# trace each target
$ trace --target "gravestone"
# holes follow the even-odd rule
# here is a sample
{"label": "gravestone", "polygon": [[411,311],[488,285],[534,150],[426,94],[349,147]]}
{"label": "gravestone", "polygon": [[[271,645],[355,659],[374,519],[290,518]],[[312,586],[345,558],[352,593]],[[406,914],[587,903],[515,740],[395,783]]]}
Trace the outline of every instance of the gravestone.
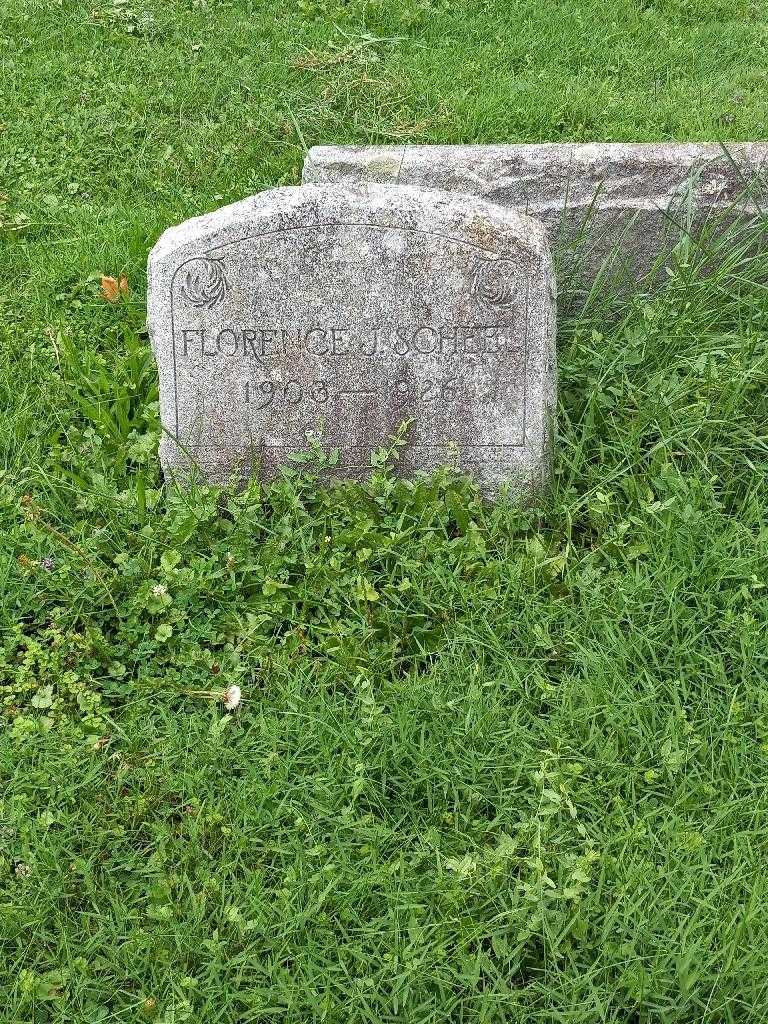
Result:
{"label": "gravestone", "polygon": [[718,236],[736,222],[756,222],[768,204],[768,142],[722,144],[667,142],[663,143],[556,143],[483,145],[317,146],[308,151],[303,172],[304,183],[334,183],[355,187],[371,183],[387,183],[454,192],[475,196],[539,219],[547,228],[555,261],[561,310],[595,286],[630,288],[653,271],[664,281],[663,263],[682,235],[696,239],[702,231]]}
{"label": "gravestone", "polygon": [[269,191],[165,231],[149,257],[148,320],[159,373],[162,425],[161,458],[166,476],[185,475],[195,467],[207,481],[221,482],[258,472],[270,478],[314,438],[337,459],[333,474],[357,479],[371,472],[371,454],[383,448],[405,420],[411,422],[397,471],[407,474],[449,465],[474,475],[488,492],[507,480],[522,493],[547,478],[551,417],[555,398],[554,281],[545,233],[538,222],[479,200],[410,188],[380,186],[354,191],[335,186],[310,186]]}

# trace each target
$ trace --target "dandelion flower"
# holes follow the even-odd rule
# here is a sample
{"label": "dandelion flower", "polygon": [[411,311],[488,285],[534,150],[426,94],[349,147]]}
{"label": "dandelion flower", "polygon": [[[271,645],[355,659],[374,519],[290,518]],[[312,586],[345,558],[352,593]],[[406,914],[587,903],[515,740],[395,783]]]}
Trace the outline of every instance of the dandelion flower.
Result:
{"label": "dandelion flower", "polygon": [[236,685],[233,685],[223,692],[223,703],[226,710],[231,711],[235,710],[241,702],[241,691],[240,687]]}

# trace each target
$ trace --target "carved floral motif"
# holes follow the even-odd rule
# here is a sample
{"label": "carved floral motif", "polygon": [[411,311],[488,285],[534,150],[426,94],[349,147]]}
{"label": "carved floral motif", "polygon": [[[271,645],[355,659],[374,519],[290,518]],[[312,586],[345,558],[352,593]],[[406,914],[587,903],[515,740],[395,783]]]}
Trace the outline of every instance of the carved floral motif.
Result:
{"label": "carved floral motif", "polygon": [[184,296],[194,307],[212,309],[223,301],[229,289],[229,282],[226,276],[222,260],[208,257],[201,257],[192,261],[185,273],[184,280],[181,290]]}
{"label": "carved floral motif", "polygon": [[475,267],[472,283],[472,293],[476,300],[489,307],[505,309],[515,302],[517,295],[517,289],[513,279],[515,268],[513,261],[506,259],[492,260],[482,260]]}

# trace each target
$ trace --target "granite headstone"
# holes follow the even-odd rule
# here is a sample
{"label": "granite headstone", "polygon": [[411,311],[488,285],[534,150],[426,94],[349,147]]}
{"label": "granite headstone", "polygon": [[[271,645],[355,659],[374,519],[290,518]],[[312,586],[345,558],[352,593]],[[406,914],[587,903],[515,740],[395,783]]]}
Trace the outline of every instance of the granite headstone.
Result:
{"label": "granite headstone", "polygon": [[522,493],[543,483],[548,471],[551,418],[555,399],[554,280],[545,232],[536,221],[478,199],[406,187],[374,186],[353,191],[333,185],[271,190],[165,231],[149,259],[149,326],[159,372],[162,425],[161,457],[166,476],[184,476],[195,469],[207,480],[221,482],[258,472],[270,478],[313,438],[337,458],[334,474],[358,478],[370,472],[371,458],[407,420],[411,422],[397,471],[409,474],[447,464],[474,475],[488,492],[507,480]]}
{"label": "granite headstone", "polygon": [[759,224],[768,201],[768,142],[732,143],[726,147],[717,143],[604,143],[600,142],[475,145],[320,146],[310,149],[304,162],[304,183],[333,183],[354,187],[370,183],[405,185],[472,195],[536,218],[547,227],[556,268],[560,309],[580,308],[580,298],[597,284],[609,291],[618,285],[624,291],[654,272],[658,281],[667,279],[662,267],[681,236],[720,235],[735,223]]}

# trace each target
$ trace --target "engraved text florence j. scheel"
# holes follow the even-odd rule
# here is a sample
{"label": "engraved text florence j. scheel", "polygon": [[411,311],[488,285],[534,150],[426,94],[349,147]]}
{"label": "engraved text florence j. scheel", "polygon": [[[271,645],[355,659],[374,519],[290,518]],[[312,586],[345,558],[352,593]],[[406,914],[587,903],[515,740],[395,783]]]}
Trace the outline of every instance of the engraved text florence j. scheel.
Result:
{"label": "engraved text florence j. scheel", "polygon": [[[340,402],[378,402],[385,398],[393,412],[405,416],[417,409],[425,414],[460,401],[483,405],[503,401],[506,386],[521,372],[522,346],[515,330],[514,306],[518,303],[518,290],[514,278],[514,264],[509,259],[477,260],[470,283],[475,313],[472,323],[451,325],[413,324],[376,328],[347,324],[327,326],[227,325],[184,327],[178,330],[177,356],[184,359],[250,360],[259,371],[242,383],[242,399],[251,414],[281,406],[289,408],[302,406],[324,413]],[[181,275],[181,297],[202,316],[221,307],[231,287],[224,259],[202,256],[189,261]],[[351,386],[338,371],[356,363],[365,368],[375,362],[408,364],[426,358],[430,361],[430,375],[390,380],[385,390],[373,385]],[[315,367],[327,364],[329,375],[307,380],[280,373],[284,366],[304,357]],[[444,368],[444,372],[434,373],[436,359]],[[493,313],[501,314],[502,322],[491,322]],[[474,372],[465,375],[461,368],[473,365]],[[514,374],[510,380],[502,372],[505,366]],[[484,365],[488,371],[483,375],[476,370]]]}

